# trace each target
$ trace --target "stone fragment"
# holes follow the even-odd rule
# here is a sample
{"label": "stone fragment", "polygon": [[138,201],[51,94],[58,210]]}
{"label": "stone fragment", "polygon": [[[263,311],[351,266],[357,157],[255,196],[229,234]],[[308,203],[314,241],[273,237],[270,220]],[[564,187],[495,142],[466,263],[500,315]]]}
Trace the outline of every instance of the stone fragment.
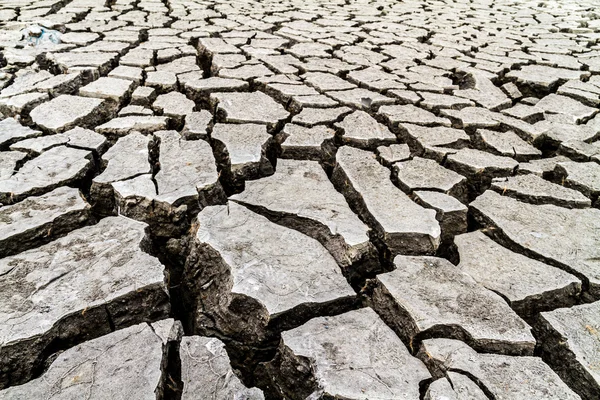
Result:
{"label": "stone fragment", "polygon": [[62,95],[38,106],[31,111],[30,115],[33,122],[42,128],[54,132],[62,132],[73,128],[76,126],[84,127],[93,125],[100,122],[104,117],[104,100],[95,98],[66,95]]}
{"label": "stone fragment", "polygon": [[430,112],[410,104],[406,105],[402,105],[384,106],[380,107],[378,113],[386,118],[390,124],[396,126],[399,124],[407,123],[425,126],[443,126],[450,127],[450,121],[447,119],[439,117]]}
{"label": "stone fragment", "polygon": [[114,118],[104,124],[96,127],[96,132],[106,135],[124,136],[133,131],[146,134],[166,129],[168,122],[168,117],[164,116],[129,116],[125,117]]}
{"label": "stone fragment", "polygon": [[346,116],[343,121],[334,125],[342,131],[341,140],[345,144],[365,149],[374,149],[378,146],[395,143],[397,139],[395,135],[391,133],[386,126],[378,122],[366,112],[359,110]]}
{"label": "stone fragment", "polygon": [[13,118],[6,118],[0,122],[0,148],[4,148],[20,140],[36,137],[41,135],[43,133],[41,132],[22,125],[16,120]]}
{"label": "stone fragment", "polygon": [[210,97],[212,103],[215,104],[217,117],[221,122],[238,123],[254,123],[267,125],[269,131],[274,130],[277,125],[289,116],[289,113],[285,110],[283,106],[274,101],[272,98],[261,92],[254,92],[250,93],[213,93]]}
{"label": "stone fragment", "polygon": [[589,292],[594,296],[600,295],[600,269],[598,265],[600,258],[600,248],[596,245],[600,239],[600,210],[592,208],[580,209],[568,209],[551,205],[531,205],[488,190],[469,205],[470,209],[476,219],[485,227],[494,227],[492,233],[499,238],[501,243],[537,259],[558,267],[573,274],[589,285]]}
{"label": "stone fragment", "polygon": [[397,256],[394,260],[396,267],[394,271],[377,276],[376,286],[373,296],[373,307],[406,343],[416,347],[420,337],[433,335],[462,340],[479,351],[516,355],[532,355],[536,342],[530,331],[529,325],[519,318],[500,296],[478,284],[470,275],[458,269],[448,261],[442,258],[428,257]]}
{"label": "stone fragment", "polygon": [[529,317],[540,311],[553,309],[559,307],[574,305],[581,290],[581,284],[580,280],[568,273],[544,263],[514,252],[498,244],[480,231],[476,231],[457,236],[454,240],[459,252],[460,260],[459,268],[472,277],[480,284],[489,289],[502,295],[513,309],[520,315]]}
{"label": "stone fragment", "polygon": [[1,315],[0,370],[0,387],[24,383],[32,378],[32,374],[42,366],[45,360],[42,352],[51,343],[58,340],[68,343],[78,343],[145,320],[154,320],[167,317],[170,310],[167,289],[164,279],[164,268],[158,260],[143,251],[142,247],[146,248],[145,224],[121,217],[110,217],[102,220],[96,225],[79,229],[51,243],[0,260]]}
{"label": "stone fragment", "polygon": [[539,357],[524,356],[514,357],[496,354],[481,354],[461,341],[448,339],[429,339],[424,341],[422,351],[428,359],[427,364],[444,371],[448,370],[468,376],[475,380],[491,394],[493,398],[500,399],[542,398],[550,400],[580,400],[579,396],[572,391]]}
{"label": "stone fragment", "polygon": [[591,118],[598,112],[598,108],[587,106],[572,98],[555,94],[551,94],[541,99],[535,106],[548,114],[558,114],[568,118],[569,122],[574,124],[583,122]]}
{"label": "stone fragment", "polygon": [[[211,315],[212,325],[222,333],[254,342],[264,338],[266,325],[287,329],[292,328],[317,315],[328,315],[349,310],[355,304],[355,294],[344,278],[335,260],[319,242],[297,231],[280,226],[236,203],[230,201],[229,205],[205,207],[198,216],[198,230],[195,237],[195,242],[199,249],[198,256],[205,261],[196,260],[187,274],[191,277],[183,281],[202,293],[204,299],[196,321],[201,324],[204,312]],[[197,279],[213,280],[210,286],[201,288],[192,282]],[[244,315],[242,324],[236,322],[235,314]],[[252,315],[247,314],[248,307],[252,308]]]}
{"label": "stone fragment", "polygon": [[92,155],[89,151],[58,146],[43,153],[39,156],[25,163],[16,173],[4,180],[0,181],[0,203],[11,204],[22,200],[28,196],[45,194],[59,186],[73,184],[83,179],[92,168],[94,163]]}
{"label": "stone fragment", "polygon": [[333,172],[332,179],[337,188],[343,193],[350,204],[357,209],[360,216],[377,234],[393,255],[398,254],[433,254],[439,245],[441,231],[433,210],[426,210],[413,202],[391,182],[389,170],[378,163],[373,154],[365,151],[345,146],[339,149],[336,155],[336,164]]}
{"label": "stone fragment", "polygon": [[544,119],[544,110],[541,109],[535,106],[531,106],[523,103],[519,103],[512,107],[501,111],[503,115],[504,114],[516,118],[520,119],[528,123],[532,124]]}
{"label": "stone fragment", "polygon": [[182,338],[180,347],[181,369],[181,379],[183,383],[183,391],[181,395],[182,400],[191,400],[201,398],[263,400],[264,396],[261,390],[256,388],[248,389],[235,374],[230,364],[230,360],[225,349],[223,342],[215,338],[195,336],[186,336]]}
{"label": "stone fragment", "polygon": [[277,136],[277,140],[281,143],[281,157],[302,160],[315,160],[330,159],[334,152],[333,142],[335,134],[334,130],[323,125],[318,125],[310,128],[292,124],[286,124],[281,133]]}
{"label": "stone fragment", "polygon": [[78,228],[88,223],[91,218],[89,205],[85,202],[77,189],[66,187],[62,187],[38,197],[30,197],[16,204],[0,208],[0,257],[17,253],[47,242],[54,238]]}
{"label": "stone fragment", "polygon": [[597,368],[600,357],[600,347],[598,339],[598,332],[600,328],[600,302],[595,302],[590,304],[577,305],[570,308],[562,308],[540,314],[538,331],[543,339],[542,348],[544,360],[549,363],[557,374],[575,391],[584,399],[593,399],[600,391],[600,374]]}
{"label": "stone fragment", "polygon": [[475,137],[475,141],[480,147],[497,155],[515,158],[518,161],[526,161],[532,159],[542,157],[542,152],[522,139],[512,131],[504,132],[500,132],[482,129],[477,129]]}
{"label": "stone fragment", "polygon": [[[292,393],[300,398],[386,399],[419,399],[419,384],[431,376],[422,362],[411,356],[405,346],[394,333],[378,316],[371,308],[364,308],[336,316],[316,318],[295,329],[282,333],[282,342],[279,348],[280,352],[273,361],[265,365],[266,369],[273,374],[272,379],[285,393]],[[280,370],[287,365],[291,373],[280,376]],[[309,370],[308,378],[302,373]]]}
{"label": "stone fragment", "polygon": [[591,201],[578,191],[570,189],[548,181],[534,174],[527,174],[504,178],[499,178],[492,181],[491,189],[503,195],[506,195],[531,204],[550,204],[570,208],[585,208],[591,206]]}
{"label": "stone fragment", "polygon": [[[231,196],[230,199],[256,209],[264,215],[290,228],[295,229],[321,242],[329,251],[341,266],[346,267],[373,257],[374,251],[373,246],[369,243],[368,232],[369,228],[353,213],[342,195],[338,193],[330,182],[325,172],[316,161],[294,161],[282,159],[278,161],[277,169],[274,175],[259,180],[246,182],[246,188],[242,193]],[[296,196],[300,192],[303,196]]]}
{"label": "stone fragment", "polygon": [[446,241],[450,240],[456,235],[467,231],[467,214],[468,208],[457,199],[449,195],[443,193],[432,191],[415,191],[413,194],[416,202],[426,208],[430,208],[436,210],[436,218],[440,224],[442,235],[442,241]]}
{"label": "stone fragment", "polygon": [[272,136],[268,134],[265,126],[258,124],[216,124],[213,128],[211,137],[215,143],[218,157],[217,161],[222,167],[228,180],[235,181],[250,179],[256,179],[262,176],[273,174],[273,168],[267,157],[271,150]]}
{"label": "stone fragment", "polygon": [[102,77],[79,89],[79,96],[98,98],[111,100],[121,104],[129,97],[135,88],[135,82],[131,80],[121,79],[109,77]]}
{"label": "stone fragment", "polygon": [[128,397],[138,399],[153,399],[163,394],[163,374],[167,374],[163,350],[163,341],[149,324],[143,323],[115,331],[68,349],[59,354],[42,376],[20,386],[12,387],[0,392],[0,399],[5,400],[54,398],[91,398],[104,399]]}
{"label": "stone fragment", "polygon": [[392,176],[396,179],[399,186],[402,190],[408,194],[417,190],[432,190],[448,194],[460,199],[466,198],[466,178],[459,174],[443,167],[433,160],[415,157],[411,160],[395,163],[393,166],[393,172]]}

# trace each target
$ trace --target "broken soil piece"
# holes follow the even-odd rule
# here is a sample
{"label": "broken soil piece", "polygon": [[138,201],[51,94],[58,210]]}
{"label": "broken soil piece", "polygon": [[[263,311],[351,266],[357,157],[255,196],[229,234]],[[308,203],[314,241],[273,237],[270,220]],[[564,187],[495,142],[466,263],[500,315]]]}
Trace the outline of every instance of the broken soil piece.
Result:
{"label": "broken soil piece", "polygon": [[139,175],[128,180],[122,180],[112,183],[116,204],[123,215],[149,224],[155,236],[173,236],[184,231],[188,228],[186,217],[196,214],[201,207],[214,204],[219,204],[225,201],[225,195],[218,178],[216,163],[210,145],[204,140],[184,141],[176,131],[159,131],[155,135],[159,142],[159,160],[160,170],[153,178],[148,174]]}
{"label": "broken soil piece", "polygon": [[265,126],[258,124],[216,124],[213,128],[211,136],[218,156],[218,162],[225,174],[224,178],[234,185],[245,180],[252,179],[258,179],[259,177],[269,175],[273,173],[273,168],[267,157],[271,152],[272,136],[268,134]]}
{"label": "broken soil piece", "polygon": [[198,216],[198,230],[195,237],[195,247],[186,265],[186,285],[190,285],[189,292],[202,298],[201,304],[196,300],[197,312],[194,333],[208,328],[235,339],[255,343],[265,339],[265,329],[268,323],[278,330],[294,327],[315,316],[343,312],[355,307],[355,294],[344,278],[336,262],[323,246],[313,239],[297,231],[280,226],[236,203],[231,202],[224,206],[205,207]]}
{"label": "broken soil piece", "polygon": [[600,193],[600,164],[593,162],[577,163],[579,162],[561,162],[556,165],[554,172],[555,178],[560,180],[568,187],[577,190],[590,199],[595,206],[599,205],[598,200]]}
{"label": "broken soil piece", "polygon": [[301,112],[293,117],[291,121],[295,124],[311,127],[320,124],[329,124],[334,122],[342,116],[351,112],[353,110],[348,107],[324,108],[310,108],[303,108]]}
{"label": "broken soil piece", "polygon": [[600,359],[600,347],[598,339],[598,332],[600,328],[600,301],[590,304],[579,305],[569,308],[564,308],[542,313],[539,318],[539,325],[535,328],[543,339],[542,344],[543,357],[552,367],[557,374],[575,391],[585,400],[593,400],[600,391],[600,374],[596,367]]}
{"label": "broken soil piece", "polygon": [[466,200],[467,195],[466,190],[466,184],[467,180],[464,176],[443,167],[433,160],[415,157],[411,160],[395,163],[393,166],[393,176],[402,190],[408,194],[418,190],[429,190],[436,191],[450,195],[457,198]]}
{"label": "broken soil piece", "polygon": [[383,116],[394,126],[406,123],[424,126],[441,126],[450,127],[451,125],[450,121],[445,118],[438,117],[434,114],[421,108],[408,104],[410,105],[397,105],[383,106],[379,108],[378,113]]}
{"label": "broken soil piece", "polygon": [[544,398],[550,400],[580,400],[578,396],[538,357],[522,356],[516,357],[494,354],[480,354],[461,341],[448,339],[430,339],[424,341],[421,349],[422,357],[431,368],[456,372],[470,377],[488,392],[488,397],[499,399]]}
{"label": "broken soil piece", "polygon": [[18,165],[29,156],[25,153],[17,151],[4,151],[0,153],[0,181],[6,180],[10,178],[16,171]]}
{"label": "broken soil piece", "polygon": [[77,189],[66,187],[62,187],[38,197],[30,197],[14,205],[0,208],[0,258],[23,251],[48,242],[54,238],[86,225],[91,220],[90,206],[85,202]]}
{"label": "broken soil piece", "polygon": [[490,187],[493,178],[509,176],[513,175],[519,163],[511,158],[495,155],[479,150],[465,148],[449,154],[444,166],[468,178],[470,193],[480,193]]}
{"label": "broken soil piece", "polygon": [[25,384],[0,391],[0,399],[5,400],[55,398],[75,398],[115,399],[120,398],[143,399],[153,399],[163,394],[163,390],[161,378],[166,366],[163,353],[163,342],[147,322],[137,325],[111,332],[66,350],[56,358],[42,376]]}
{"label": "broken soil piece", "polygon": [[78,343],[145,320],[154,320],[167,317],[170,310],[167,287],[164,281],[164,268],[159,261],[142,250],[147,247],[145,229],[146,225],[123,217],[110,217],[102,220],[96,225],[75,230],[64,237],[35,249],[30,250],[0,260],[0,313],[3,317],[0,326],[0,367],[1,373],[0,388],[29,381],[45,360],[44,350],[51,342],[60,349],[72,346]]}
{"label": "broken soil piece", "polygon": [[272,132],[280,122],[289,117],[289,113],[285,110],[283,106],[276,102],[272,98],[261,92],[254,92],[250,93],[211,93],[210,98],[211,104],[215,107],[217,119],[221,122],[238,123],[254,123],[267,125],[269,131]]}
{"label": "broken soil piece", "polygon": [[14,174],[7,179],[0,181],[0,203],[12,204],[32,195],[40,195],[48,192],[60,186],[73,184],[83,179],[93,166],[92,152],[61,146],[57,146],[43,153],[39,156],[27,162]]}
{"label": "broken soil piece", "polygon": [[600,248],[597,244],[600,240],[600,210],[592,208],[582,209],[568,209],[551,205],[535,205],[524,203],[488,190],[470,204],[470,210],[479,223],[488,228],[494,228],[489,231],[502,243],[526,255],[555,266],[573,274],[584,281],[584,285],[589,285],[589,292],[594,297],[600,296],[600,271],[597,260],[600,260]]}
{"label": "broken soil piece", "polygon": [[378,275],[373,295],[373,307],[383,319],[391,326],[404,342],[418,348],[417,343],[421,338],[434,337],[442,337],[459,339],[482,351],[516,355],[532,354],[536,342],[530,332],[530,327],[514,313],[501,297],[480,285],[469,275],[459,270],[447,260],[434,257],[420,257],[398,256],[394,260],[397,269],[391,272]]}
{"label": "broken soil piece", "polygon": [[522,139],[512,131],[502,132],[493,131],[482,129],[478,129],[475,136],[476,142],[480,147],[497,155],[510,157],[514,158],[518,161],[526,161],[532,159],[539,158],[542,156],[542,152]]}
{"label": "broken soil piece", "polygon": [[[419,397],[419,384],[431,376],[421,361],[411,356],[402,342],[371,308],[364,308],[332,317],[323,317],[312,319],[300,327],[282,333],[282,341],[279,353],[274,360],[261,366],[270,374],[274,385],[280,389],[284,397],[293,399],[316,398],[333,398],[356,399],[373,398],[390,400],[395,399],[415,399]],[[304,375],[304,371],[310,371],[309,379]],[[282,375],[281,371],[290,371]]]}
{"label": "broken soil piece", "polygon": [[269,177],[246,183],[246,188],[242,193],[231,196],[229,199],[252,207],[256,207],[260,213],[280,224],[299,231],[317,240],[326,247],[341,267],[348,267],[353,264],[376,256],[367,234],[369,229],[352,211],[341,194],[336,191],[321,166],[315,161],[301,161],[279,160],[275,174]]}
{"label": "broken soil piece", "polygon": [[34,130],[28,127],[21,125],[19,122],[12,118],[6,118],[0,122],[0,148],[6,148],[10,145],[20,140],[36,137],[41,135],[43,133],[40,131]]}
{"label": "broken soil piece", "polygon": [[129,133],[135,131],[144,134],[146,134],[166,129],[168,122],[168,118],[164,116],[128,116],[126,117],[122,117],[114,118],[106,123],[97,127],[96,128],[96,132],[109,136],[113,135],[118,137],[127,135]]}
{"label": "broken soil piece", "polygon": [[411,201],[408,197],[391,182],[389,170],[378,163],[373,154],[362,150],[344,146],[339,149],[336,155],[336,163],[332,178],[333,183],[345,196],[350,205],[375,232],[393,255],[400,254],[431,254],[435,252],[440,242],[441,231],[433,210],[427,210]]}
{"label": "broken soil piece", "polygon": [[526,175],[519,175],[511,177],[494,179],[492,182],[491,189],[503,195],[515,198],[521,201],[533,204],[550,204],[570,208],[585,208],[591,206],[591,201],[578,191],[564,187],[546,180],[534,174],[528,174]]}
{"label": "broken soil piece", "polygon": [[443,193],[432,191],[415,191],[414,194],[416,202],[427,208],[433,208],[436,212],[436,218],[440,223],[442,234],[442,241],[449,241],[456,235],[467,231],[467,213],[468,209],[465,205],[455,198],[449,195]]}
{"label": "broken soil piece", "polygon": [[373,150],[378,146],[392,144],[397,141],[396,136],[390,132],[386,126],[378,122],[366,112],[359,110],[346,116],[343,121],[335,124],[335,126],[343,131],[341,138],[343,144],[354,146],[360,148]]}
{"label": "broken soil piece", "polygon": [[208,110],[202,110],[198,112],[191,112],[185,116],[185,124],[181,134],[186,140],[191,140],[206,139],[208,134],[208,129],[213,120],[213,116]]}
{"label": "broken soil piece", "polygon": [[335,150],[333,143],[335,132],[333,129],[323,125],[318,125],[311,128],[293,124],[286,124],[281,132],[277,137],[277,141],[281,143],[281,157],[285,158],[303,160],[331,160]]}
{"label": "broken soil piece", "polygon": [[405,161],[409,159],[411,154],[409,146],[406,144],[394,144],[387,146],[381,146],[377,147],[376,152],[380,163],[389,168],[396,162]]}
{"label": "broken soil piece", "polygon": [[576,303],[581,289],[581,281],[574,276],[552,266],[511,251],[495,242],[480,231],[476,231],[454,237],[460,257],[459,268],[471,276],[480,284],[504,297],[510,305],[519,315],[529,317],[538,312],[566,306],[570,306]]}
{"label": "broken soil piece", "polygon": [[77,126],[82,127],[92,126],[100,122],[106,117],[105,100],[96,98],[85,97],[66,95],[62,95],[38,106],[31,111],[30,115],[33,122],[44,129],[53,132],[63,132]]}
{"label": "broken soil piece", "polygon": [[263,400],[264,396],[261,390],[256,388],[248,389],[235,374],[230,364],[230,360],[223,343],[219,339],[196,336],[186,336],[182,338],[180,347],[181,369],[183,388],[181,400],[193,400],[203,398],[226,399]]}

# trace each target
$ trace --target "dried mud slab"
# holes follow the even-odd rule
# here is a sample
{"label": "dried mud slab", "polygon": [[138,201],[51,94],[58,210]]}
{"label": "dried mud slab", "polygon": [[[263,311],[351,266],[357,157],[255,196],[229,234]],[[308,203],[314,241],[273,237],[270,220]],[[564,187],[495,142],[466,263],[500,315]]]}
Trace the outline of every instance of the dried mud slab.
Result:
{"label": "dried mud slab", "polygon": [[543,339],[542,345],[543,357],[566,383],[584,399],[594,399],[600,391],[600,376],[597,366],[600,361],[600,347],[598,339],[598,332],[600,328],[600,302],[590,304],[578,305],[571,308],[562,308],[540,314],[539,324],[536,328]]}
{"label": "dried mud slab", "polygon": [[181,400],[191,400],[201,398],[261,400],[265,398],[261,390],[257,388],[248,389],[235,374],[230,364],[230,360],[222,342],[215,338],[195,336],[186,336],[181,339],[180,351],[183,388],[181,395]]}
{"label": "dried mud slab", "polygon": [[83,198],[77,189],[66,187],[62,187],[41,196],[32,196],[17,204],[0,208],[0,256],[2,257],[20,252],[48,242],[53,238],[69,232],[85,225],[92,220],[89,204]]}
{"label": "dried mud slab", "polygon": [[0,315],[2,319],[0,357],[1,376],[0,387],[27,382],[39,369],[52,348],[72,345],[145,320],[154,320],[168,316],[170,307],[163,266],[157,259],[144,252],[142,248],[148,246],[145,231],[146,225],[121,217],[110,217],[102,220],[96,225],[75,230],[66,236],[48,244],[0,260],[0,284],[2,296]]}
{"label": "dried mud slab", "polygon": [[569,272],[583,280],[584,286],[594,298],[600,296],[600,267],[598,263],[600,256],[600,249],[597,245],[600,239],[600,209],[568,209],[551,205],[535,205],[524,203],[506,196],[502,196],[492,191],[487,191],[469,205],[476,219],[485,226],[494,228],[491,232],[509,247]]}
{"label": "dried mud slab", "polygon": [[[335,190],[321,166],[315,161],[301,161],[279,160],[275,174],[259,180],[247,182],[245,191],[230,197],[233,201],[241,203],[254,209],[277,223],[299,231],[317,240],[326,247],[341,267],[349,267],[353,264],[376,258],[374,246],[369,242],[368,233],[369,229],[351,210],[343,196]],[[297,196],[300,191],[303,196]]]}
{"label": "dried mud slab", "polygon": [[414,346],[421,338],[434,337],[442,337],[464,340],[476,349],[488,352],[499,352],[505,354],[533,354],[535,340],[530,332],[530,326],[515,314],[501,297],[476,282],[471,276],[457,268],[444,259],[431,257],[397,256],[394,261],[397,270],[377,276],[372,300],[374,308],[402,339],[404,343]]}
{"label": "dried mud slab", "polygon": [[283,397],[294,399],[315,398],[327,398],[362,399],[366,398],[389,399],[419,399],[419,385],[431,376],[422,362],[412,356],[400,340],[372,309],[364,308],[335,316],[315,318],[295,329],[283,332],[278,354],[274,360],[261,366],[273,381],[273,385],[280,389]]}
{"label": "dried mud slab", "polygon": [[236,203],[231,202],[226,205],[205,207],[198,216],[198,230],[195,236],[195,247],[187,262],[185,283],[194,295],[198,314],[194,325],[199,329],[203,324],[228,336],[243,337],[252,340],[264,340],[264,329],[268,323],[278,329],[288,326],[296,326],[307,319],[318,315],[342,312],[355,306],[355,293],[347,282],[334,259],[319,242],[297,231],[280,226]]}
{"label": "dried mud slab", "polygon": [[567,386],[540,358],[527,356],[516,357],[503,355],[478,353],[463,342],[449,339],[430,339],[423,342],[421,352],[430,368],[438,369],[442,371],[450,371],[465,375],[476,382],[489,398],[501,399],[538,398],[562,400],[577,400],[581,398]]}
{"label": "dried mud slab", "polygon": [[73,347],[60,354],[52,363],[42,376],[27,383],[0,391],[0,399],[5,400],[53,398],[84,398],[103,399],[130,398],[152,400],[162,396],[164,392],[163,374],[165,373],[167,355],[164,349],[169,339],[160,336],[157,332],[161,328],[161,323],[152,324],[144,323],[115,331]]}
{"label": "dried mud slab", "polygon": [[336,157],[336,165],[333,173],[332,180],[336,186],[346,197],[349,203],[361,217],[377,234],[393,255],[398,254],[433,254],[439,245],[441,232],[439,224],[435,218],[435,211],[427,210],[413,202],[405,194],[392,184],[389,170],[378,163],[373,154],[365,151],[345,146],[338,150]]}

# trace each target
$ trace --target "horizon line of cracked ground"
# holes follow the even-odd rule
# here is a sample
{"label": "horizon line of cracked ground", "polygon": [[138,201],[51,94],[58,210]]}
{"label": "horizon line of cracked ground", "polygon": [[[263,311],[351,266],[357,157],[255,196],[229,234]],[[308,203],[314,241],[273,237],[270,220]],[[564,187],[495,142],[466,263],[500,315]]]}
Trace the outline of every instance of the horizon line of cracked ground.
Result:
{"label": "horizon line of cracked ground", "polygon": [[[376,1],[31,0],[0,0],[0,399],[378,399],[453,400],[600,399],[600,14],[594,1]],[[49,39],[36,26],[60,32],[60,43]]]}

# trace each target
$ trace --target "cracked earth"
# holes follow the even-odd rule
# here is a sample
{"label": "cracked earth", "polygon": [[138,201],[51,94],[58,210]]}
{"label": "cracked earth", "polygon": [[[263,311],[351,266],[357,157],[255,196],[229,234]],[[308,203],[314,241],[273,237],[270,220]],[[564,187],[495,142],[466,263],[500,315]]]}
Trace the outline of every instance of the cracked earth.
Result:
{"label": "cracked earth", "polygon": [[600,400],[600,13],[598,0],[517,1],[499,0],[278,0],[0,0],[0,400],[75,399],[217,399]]}

